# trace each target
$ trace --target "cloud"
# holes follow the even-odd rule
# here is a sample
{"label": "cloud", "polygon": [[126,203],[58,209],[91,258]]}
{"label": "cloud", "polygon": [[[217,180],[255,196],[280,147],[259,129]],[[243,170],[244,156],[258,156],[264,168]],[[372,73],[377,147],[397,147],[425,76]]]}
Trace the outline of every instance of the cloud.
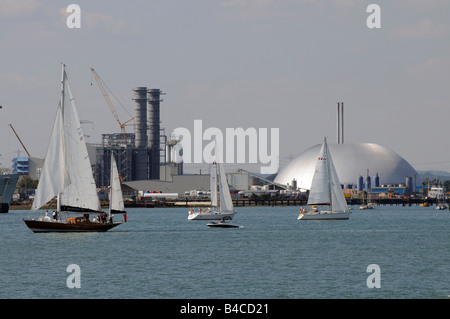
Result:
{"label": "cloud", "polygon": [[437,25],[428,19],[423,19],[414,24],[410,25],[406,25],[400,26],[394,29],[390,33],[390,39],[432,39],[441,38],[449,35],[449,31],[450,29],[448,25]]}
{"label": "cloud", "polygon": [[34,12],[40,4],[37,0],[0,0],[0,17],[16,17],[28,15]]}
{"label": "cloud", "polygon": [[95,28],[98,27],[104,28],[104,29],[109,31],[114,34],[118,34],[124,29],[125,25],[124,21],[121,19],[117,19],[110,15],[106,15],[98,13],[93,13],[87,12],[82,15],[85,19],[86,26]]}
{"label": "cloud", "polygon": [[36,85],[47,86],[52,84],[48,81],[44,81],[34,76],[23,75],[18,73],[12,72],[3,72],[5,73],[0,73],[0,84],[5,85],[9,84],[17,86],[18,85],[27,85],[25,86],[34,85],[32,86]]}
{"label": "cloud", "polygon": [[450,58],[445,56],[436,57],[430,58],[419,63],[409,66],[405,68],[406,76],[411,79],[414,79],[423,83],[427,83],[434,82],[436,86],[443,83],[448,83],[449,77],[448,71],[450,68]]}
{"label": "cloud", "polygon": [[236,14],[243,19],[249,19],[258,20],[274,18],[285,18],[289,17],[296,18],[304,18],[308,11],[307,8],[315,8],[321,11],[327,8],[347,10],[361,4],[363,0],[329,0],[325,1],[321,0],[223,0],[220,5],[225,9]]}

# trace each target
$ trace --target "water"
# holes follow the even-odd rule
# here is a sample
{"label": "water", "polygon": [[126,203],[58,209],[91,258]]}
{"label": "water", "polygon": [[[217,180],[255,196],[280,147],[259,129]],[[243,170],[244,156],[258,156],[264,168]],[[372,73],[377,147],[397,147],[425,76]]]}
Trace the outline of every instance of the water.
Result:
{"label": "water", "polygon": [[[450,258],[450,243],[449,239],[450,211],[438,211],[431,208],[380,206],[373,210],[361,211],[355,207],[349,221],[297,221],[297,207],[238,207],[234,222],[245,227],[238,229],[209,229],[204,221],[187,221],[187,208],[128,209],[128,222],[106,233],[58,233],[36,234],[31,232],[22,221],[29,211],[11,211],[0,216],[0,298],[110,298],[193,299],[262,298],[273,299],[338,298],[450,298],[449,266]],[[80,280],[81,288],[67,288],[66,280],[71,274],[66,270],[69,264],[77,264],[81,271]],[[381,288],[368,288],[366,281],[372,273],[366,271],[369,264],[377,264],[380,268]]]}

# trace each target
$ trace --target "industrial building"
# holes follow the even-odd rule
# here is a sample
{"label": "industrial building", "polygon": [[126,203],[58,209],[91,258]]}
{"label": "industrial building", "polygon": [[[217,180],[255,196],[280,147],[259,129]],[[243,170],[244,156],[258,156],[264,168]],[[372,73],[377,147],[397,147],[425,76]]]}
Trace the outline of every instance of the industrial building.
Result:
{"label": "industrial building", "polygon": [[[183,174],[183,163],[172,162],[174,147],[179,141],[168,139],[163,128],[161,128],[160,107],[162,90],[143,87],[133,88],[134,114],[134,133],[125,133],[124,124],[120,122],[99,80],[98,81],[103,93],[121,128],[121,133],[103,134],[101,144],[88,144],[88,151],[97,187],[102,188],[110,186],[110,157],[112,152],[115,157],[121,178],[127,190],[136,192],[147,192],[176,193],[181,197],[194,190],[205,192],[210,191],[209,172],[202,174]],[[394,152],[380,145],[372,143],[344,144],[344,132],[343,103],[338,103],[338,144],[328,144],[341,183],[343,188],[355,190],[370,190],[374,193],[384,192],[386,188],[398,187],[405,188],[404,192],[415,192],[415,185],[421,185],[416,171],[407,161]],[[279,171],[273,182],[262,179],[265,183],[274,185],[278,188],[293,192],[309,189],[314,171],[317,157],[321,145],[317,144],[305,150]],[[233,173],[228,172],[227,177],[232,192],[245,194],[249,191],[257,191],[250,186],[255,183],[250,172],[241,170]],[[29,175],[38,180],[43,161],[33,158],[17,158],[14,163],[15,171]],[[93,71],[97,81],[99,76]],[[372,184],[370,175],[374,176]]]}
{"label": "industrial building", "polygon": [[[121,133],[102,134],[101,143],[87,143],[88,153],[97,187],[102,189],[110,185],[110,167],[111,153],[114,155],[125,190],[124,196],[132,195],[129,192],[152,192],[177,193],[181,196],[192,190],[209,191],[210,185],[209,172],[205,174],[183,174],[183,163],[176,163],[173,159],[174,147],[179,141],[167,138],[165,131],[161,126],[160,111],[161,95],[165,94],[159,89],[147,89],[147,87],[137,87],[133,89],[134,113],[134,124],[128,124],[134,126],[134,133],[125,133],[124,124],[120,122],[97,74],[92,70],[113,113],[120,125]],[[44,160],[32,157],[18,157],[13,160],[13,170],[22,175],[28,175],[34,179],[39,179]],[[236,173],[227,173],[231,189],[236,191],[247,190],[249,181],[248,173]]]}
{"label": "industrial building", "polygon": [[[372,175],[378,181],[379,185],[403,185],[407,184],[411,191],[414,191],[413,182],[417,185],[420,181],[416,180],[417,176],[416,170],[403,158],[395,152],[375,143],[366,143],[344,144],[344,136],[343,103],[338,103],[337,144],[328,144],[339,179],[344,188],[349,189],[361,190],[370,188],[370,176]],[[321,144],[317,144],[307,149],[301,153],[284,167],[280,169],[278,174],[274,181],[277,183],[286,185],[295,181],[300,189],[310,189],[312,178],[315,170],[316,160],[320,150]]]}
{"label": "industrial building", "polygon": [[174,144],[173,141],[168,141],[163,129],[160,128],[160,105],[162,92],[158,89],[148,89],[145,87],[137,87],[133,89],[134,95],[133,99],[135,102],[134,133],[125,133],[124,129],[121,133],[107,134],[102,134],[102,141],[100,145],[89,144],[91,162],[94,163],[94,177],[98,187],[109,186],[110,154],[114,154],[123,182],[143,180],[151,180],[170,179],[172,174],[182,174],[182,164],[178,164],[167,161],[168,151],[170,153]]}
{"label": "industrial building", "polygon": [[[405,184],[417,175],[415,169],[404,159],[394,152],[378,144],[372,143],[359,143],[357,144],[329,144],[330,152],[340,181],[344,188],[351,188],[359,190],[364,190],[367,183],[367,176],[378,176],[381,184],[388,184],[392,185]],[[317,144],[304,151],[284,167],[280,169],[278,174],[274,181],[281,184],[291,183],[294,178],[299,188],[304,189],[309,189],[311,185],[311,181],[315,170],[316,160],[320,150],[321,144]]]}

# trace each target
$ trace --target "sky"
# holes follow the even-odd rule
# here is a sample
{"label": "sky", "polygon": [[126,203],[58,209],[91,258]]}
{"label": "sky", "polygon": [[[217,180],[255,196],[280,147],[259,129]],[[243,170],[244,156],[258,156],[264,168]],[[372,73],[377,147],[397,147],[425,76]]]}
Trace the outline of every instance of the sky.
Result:
{"label": "sky", "polygon": [[[12,158],[27,155],[9,126],[13,125],[31,156],[44,158],[59,98],[61,63],[65,63],[85,133],[90,143],[100,143],[102,133],[119,133],[120,129],[89,69],[93,67],[117,99],[113,103],[122,123],[134,116],[133,88],[139,86],[161,89],[165,93],[161,107],[161,125],[169,136],[174,129],[182,127],[193,131],[194,120],[202,120],[203,128],[215,127],[225,132],[226,128],[278,128],[280,168],[309,147],[322,142],[325,135],[331,144],[337,141],[337,102],[344,102],[345,129],[345,143],[377,143],[394,151],[404,158],[417,170],[450,170],[450,148],[448,144],[450,112],[450,2],[446,0],[370,0],[154,0],[112,1],[0,0],[0,166],[10,167]],[[69,28],[66,23],[70,13],[66,9],[72,3],[80,6],[81,28]],[[380,28],[368,28],[367,20],[373,12],[366,12],[370,3],[380,7]],[[133,132],[133,126],[128,126],[127,132]]]}

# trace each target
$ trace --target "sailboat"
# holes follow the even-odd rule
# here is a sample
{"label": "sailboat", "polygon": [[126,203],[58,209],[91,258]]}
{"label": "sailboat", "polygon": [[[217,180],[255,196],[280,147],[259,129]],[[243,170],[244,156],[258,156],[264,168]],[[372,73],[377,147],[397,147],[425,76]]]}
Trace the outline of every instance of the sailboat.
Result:
{"label": "sailboat", "polygon": [[225,218],[218,221],[214,221],[207,224],[208,227],[211,228],[242,228],[242,226],[232,223],[228,220]]}
{"label": "sailboat", "polygon": [[344,220],[349,219],[350,212],[339,181],[327,143],[326,138],[325,137],[317,160],[309,194],[307,205],[311,206],[309,211],[301,209],[297,220]]}
{"label": "sailboat", "polygon": [[235,212],[232,201],[224,168],[222,163],[213,162],[210,169],[211,204],[210,208],[198,209],[191,208],[188,213],[188,220],[220,220],[222,219],[231,220],[236,212]]}
{"label": "sailboat", "polygon": [[[34,232],[81,232],[106,231],[121,224],[121,222],[113,222],[111,212],[102,212],[98,196],[85,141],[73,96],[70,88],[64,63],[62,69],[61,98],[57,109],[56,116],[43,168],[31,210],[29,218],[24,220],[25,224]],[[46,204],[55,197],[57,198],[57,208],[52,218],[46,213],[45,217],[40,216],[37,220],[31,218],[31,214],[42,208]],[[114,197],[122,193],[112,178],[111,193],[115,202]],[[89,214],[94,214],[98,215],[99,222],[90,221]],[[68,217],[70,213],[83,214],[77,217]],[[125,211],[119,206],[118,211]],[[112,167],[116,163],[112,160]]]}

